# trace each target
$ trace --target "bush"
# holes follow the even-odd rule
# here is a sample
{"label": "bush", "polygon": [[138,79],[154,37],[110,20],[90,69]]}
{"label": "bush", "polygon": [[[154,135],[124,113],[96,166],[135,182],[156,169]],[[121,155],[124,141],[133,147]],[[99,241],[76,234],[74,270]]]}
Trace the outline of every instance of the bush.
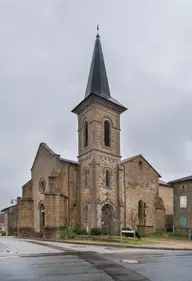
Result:
{"label": "bush", "polygon": [[101,235],[102,233],[102,232],[101,228],[92,228],[91,231],[91,235]]}
{"label": "bush", "polygon": [[74,233],[78,235],[87,235],[88,234],[86,229],[77,229],[73,231],[75,232]]}

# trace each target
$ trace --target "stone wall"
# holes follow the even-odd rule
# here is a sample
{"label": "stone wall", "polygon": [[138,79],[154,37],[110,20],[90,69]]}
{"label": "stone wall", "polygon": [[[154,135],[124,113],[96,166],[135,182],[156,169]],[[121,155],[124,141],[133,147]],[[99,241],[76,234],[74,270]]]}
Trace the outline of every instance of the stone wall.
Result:
{"label": "stone wall", "polygon": [[155,231],[156,223],[156,201],[159,195],[158,191],[159,187],[159,177],[152,167],[147,163],[143,157],[139,156],[128,162],[124,162],[125,172],[125,205],[126,209],[125,214],[126,218],[126,226],[131,226],[133,223],[138,226],[139,225],[138,214],[138,203],[141,199],[146,205],[146,211],[145,218],[146,216],[145,222],[143,220],[143,224],[145,223],[145,228],[148,227]]}
{"label": "stone wall", "polygon": [[40,221],[39,208],[39,204],[41,201],[44,202],[44,193],[39,192],[39,183],[41,179],[44,179],[45,183],[45,192],[49,192],[49,176],[54,170],[58,171],[60,168],[59,156],[57,155],[52,155],[49,151],[45,149],[43,145],[41,147],[41,144],[31,171],[32,179],[32,191],[34,203],[34,228],[35,232],[40,232]]}
{"label": "stone wall", "polygon": [[18,223],[18,212],[17,212],[18,210],[16,205],[13,206],[8,208],[5,212],[7,215],[7,229],[9,234],[12,235],[16,235],[17,231]]}
{"label": "stone wall", "polygon": [[[112,206],[114,214],[113,219],[115,221],[115,225],[119,224],[119,212],[120,214],[119,205],[119,186],[119,175],[118,166],[120,163],[120,113],[115,105],[111,105],[107,102],[97,98],[93,97],[86,103],[82,107],[78,115],[78,126],[79,148],[80,178],[80,185],[81,191],[80,198],[81,206],[80,210],[81,216],[81,224],[83,228],[102,227],[102,209],[105,204],[109,204]],[[107,121],[110,123],[110,147],[104,146],[104,122]],[[88,146],[84,148],[84,122],[88,121]],[[106,187],[105,181],[106,170],[108,170],[110,174],[110,186]],[[88,171],[88,185],[85,184],[85,176]],[[87,213],[89,214],[87,219]]]}
{"label": "stone wall", "polygon": [[19,199],[18,212],[18,235],[21,236],[26,237],[33,236],[34,234],[34,221],[33,217],[34,213],[33,206],[34,203],[32,199],[21,199],[20,201]]}
{"label": "stone wall", "polygon": [[159,195],[162,199],[164,203],[165,209],[165,225],[167,230],[172,231],[173,221],[173,190],[172,186],[168,185],[159,184]]}
{"label": "stone wall", "polygon": [[25,185],[22,186],[22,198],[32,198],[32,180],[28,181]]}

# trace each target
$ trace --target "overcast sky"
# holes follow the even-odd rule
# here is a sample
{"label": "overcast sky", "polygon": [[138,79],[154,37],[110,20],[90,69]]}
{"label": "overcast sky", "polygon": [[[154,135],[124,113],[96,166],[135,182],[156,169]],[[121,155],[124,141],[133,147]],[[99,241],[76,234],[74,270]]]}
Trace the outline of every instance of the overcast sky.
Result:
{"label": "overcast sky", "polygon": [[97,22],[99,23],[102,44],[111,92],[112,96],[130,109],[122,115],[121,124],[121,151],[124,158],[140,153],[154,166],[166,181],[191,174],[192,160],[192,132],[191,128],[192,112],[192,20],[191,16],[192,4],[191,0],[133,0],[96,0],[0,0],[0,164],[0,209],[10,204],[11,199],[21,195],[21,187],[30,177],[30,169],[40,142],[45,142],[57,153],[61,154],[64,158],[76,159],[77,153],[77,118],[71,111],[84,96],[95,38]]}

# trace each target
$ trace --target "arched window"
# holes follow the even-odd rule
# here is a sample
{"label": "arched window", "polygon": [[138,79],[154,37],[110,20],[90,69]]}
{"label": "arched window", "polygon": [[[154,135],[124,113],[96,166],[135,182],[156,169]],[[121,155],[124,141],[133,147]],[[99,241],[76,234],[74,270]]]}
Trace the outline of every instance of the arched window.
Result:
{"label": "arched window", "polygon": [[141,220],[143,219],[143,211],[144,207],[143,202],[141,199],[138,203],[138,219]]}
{"label": "arched window", "polygon": [[43,202],[40,202],[39,206],[40,218],[40,229],[42,232],[42,229],[45,225],[45,208]]}
{"label": "arched window", "polygon": [[89,172],[86,168],[85,173],[85,187],[88,187],[88,174]]}
{"label": "arched window", "polygon": [[84,211],[84,220],[86,224],[88,221],[88,207],[86,204]]}
{"label": "arched window", "polygon": [[111,143],[111,126],[110,122],[106,120],[104,123],[104,145],[108,147],[110,147]]}
{"label": "arched window", "polygon": [[86,120],[84,123],[84,129],[83,127],[84,131],[84,148],[88,146],[88,123]]}
{"label": "arched window", "polygon": [[105,182],[106,186],[106,187],[110,187],[110,175],[109,170],[106,170],[106,179],[105,180],[106,184]]}

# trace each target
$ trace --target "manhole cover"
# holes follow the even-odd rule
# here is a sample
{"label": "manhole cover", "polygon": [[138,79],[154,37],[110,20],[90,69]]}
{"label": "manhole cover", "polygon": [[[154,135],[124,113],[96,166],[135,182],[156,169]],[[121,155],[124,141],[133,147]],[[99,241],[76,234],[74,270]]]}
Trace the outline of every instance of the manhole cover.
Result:
{"label": "manhole cover", "polygon": [[139,263],[139,261],[135,260],[121,260],[122,263],[126,263],[133,264]]}

